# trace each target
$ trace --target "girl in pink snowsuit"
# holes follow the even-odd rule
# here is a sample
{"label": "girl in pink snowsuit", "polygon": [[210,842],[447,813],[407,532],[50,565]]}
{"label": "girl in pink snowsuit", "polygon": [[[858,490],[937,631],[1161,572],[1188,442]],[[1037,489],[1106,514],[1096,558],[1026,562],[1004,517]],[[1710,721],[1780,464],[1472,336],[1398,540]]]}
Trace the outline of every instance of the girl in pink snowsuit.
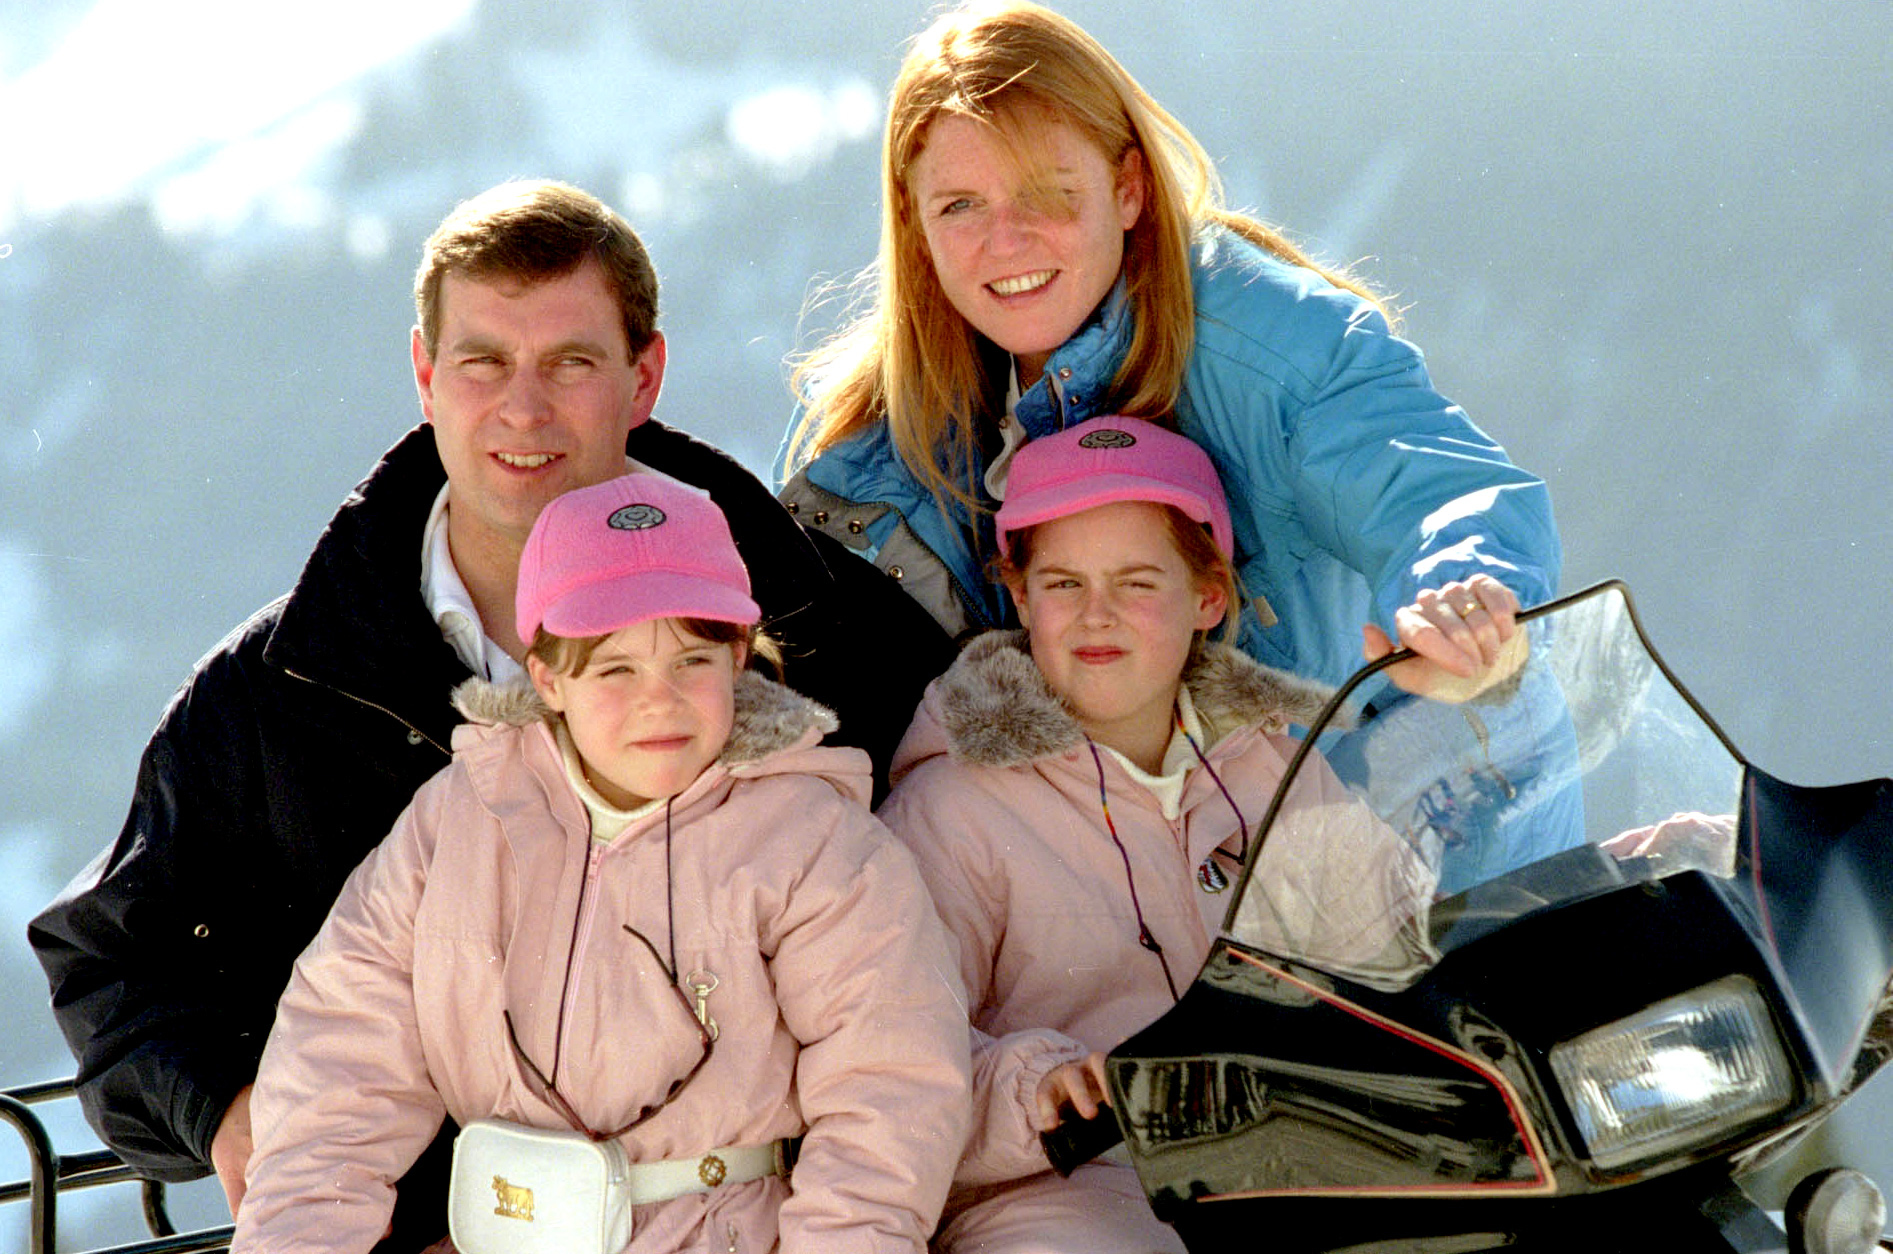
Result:
{"label": "girl in pink snowsuit", "polygon": [[[879,814],[912,850],[958,949],[975,1033],[973,1128],[934,1248],[944,1251],[1097,1254],[1182,1250],[1175,1233],[1152,1216],[1127,1159],[1110,1154],[1063,1179],[1051,1173],[1037,1134],[1056,1125],[1066,1105],[1089,1118],[1105,1095],[1101,1055],[1166,1011],[1195,974],[1226,911],[1228,890],[1295,747],[1287,726],[1311,720],[1327,693],[1205,639],[1234,603],[1228,506],[1208,457],[1186,438],[1138,418],[1098,418],[1025,444],[1014,456],[997,521],[1006,581],[1026,630],[979,636],[929,692],[894,761],[895,787]],[[1316,821],[1271,836],[1256,872],[1267,885],[1275,925],[1318,952],[1363,963],[1401,943],[1404,923],[1433,890],[1430,870],[1324,769],[1304,770],[1293,803]]]}
{"label": "girl in pink snowsuit", "polygon": [[969,1054],[956,963],[910,855],[869,813],[870,763],[860,750],[822,747],[832,714],[745,667],[759,614],[724,518],[706,495],[655,473],[639,473],[565,495],[543,510],[521,558],[517,619],[533,686],[472,685],[457,695],[473,721],[455,733],[455,761],[421,789],[391,834],[355,871],[284,993],[252,1096],[256,1145],[234,1243],[237,1251],[367,1251],[383,1236],[398,1179],[449,1115],[458,1123],[453,1236],[464,1252],[549,1248],[528,1239],[585,1217],[550,1213],[555,1181],[531,1167],[461,1171],[473,1124],[502,1120],[501,1135],[557,1129],[564,1149],[603,1144],[620,1164],[628,1220],[553,1241],[558,1250],[919,1253],[933,1228],[965,1135]]}

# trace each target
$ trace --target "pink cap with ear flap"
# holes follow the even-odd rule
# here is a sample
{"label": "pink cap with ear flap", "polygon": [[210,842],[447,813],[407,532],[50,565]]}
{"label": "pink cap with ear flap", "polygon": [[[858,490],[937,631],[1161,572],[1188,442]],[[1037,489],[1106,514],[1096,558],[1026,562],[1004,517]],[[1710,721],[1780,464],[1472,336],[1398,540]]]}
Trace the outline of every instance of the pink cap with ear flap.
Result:
{"label": "pink cap with ear flap", "polygon": [[995,517],[1001,544],[1010,532],[1117,501],[1144,501],[1175,506],[1188,517],[1209,527],[1213,539],[1224,556],[1233,559],[1233,535],[1226,495],[1208,454],[1191,440],[1148,420],[1108,415],[1095,418],[1052,435],[1032,440],[1017,450],[1009,465],[1005,499]]}
{"label": "pink cap with ear flap", "polygon": [[654,471],[628,475],[562,495],[542,509],[522,553],[516,595],[516,624],[521,639],[530,643],[541,624],[550,633],[570,639],[604,635],[649,619],[676,617],[756,624],[760,618],[748,575],[723,513],[706,493]]}

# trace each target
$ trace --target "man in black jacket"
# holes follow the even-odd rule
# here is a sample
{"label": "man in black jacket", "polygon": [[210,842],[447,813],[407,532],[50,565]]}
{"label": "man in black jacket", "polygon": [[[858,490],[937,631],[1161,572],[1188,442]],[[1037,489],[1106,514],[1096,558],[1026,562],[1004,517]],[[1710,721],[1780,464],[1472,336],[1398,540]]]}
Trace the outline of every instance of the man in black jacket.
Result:
{"label": "man in black jacket", "polygon": [[[50,982],[55,1014],[78,1061],[79,1097],[103,1140],[143,1174],[170,1181],[217,1173],[235,1212],[251,1145],[247,1096],[282,987],[355,863],[385,835],[420,783],[446,764],[456,715],[448,693],[472,673],[499,680],[517,672],[524,650],[512,622],[517,557],[540,507],[561,492],[641,468],[703,487],[728,515],[770,631],[783,643],[788,683],[838,711],[841,741],[870,749],[879,779],[927,681],[951,659],[946,638],[885,575],[793,521],[759,481],[722,452],[651,420],[667,352],[656,322],[656,276],[632,228],[592,197],[559,183],[506,184],[459,206],[429,239],[417,278],[412,363],[426,421],[401,439],[341,505],[291,593],[255,614],[207,655],[172,700],[144,753],[124,830],[28,928]],[[416,1250],[444,1235],[448,1129],[400,1185],[390,1250]]]}

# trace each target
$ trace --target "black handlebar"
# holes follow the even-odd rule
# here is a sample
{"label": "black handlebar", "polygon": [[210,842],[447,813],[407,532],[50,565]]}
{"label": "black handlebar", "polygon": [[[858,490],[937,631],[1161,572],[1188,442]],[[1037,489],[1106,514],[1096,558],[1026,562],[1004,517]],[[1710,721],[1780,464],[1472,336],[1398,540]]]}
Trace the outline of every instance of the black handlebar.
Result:
{"label": "black handlebar", "polygon": [[1061,1177],[1067,1177],[1079,1166],[1091,1160],[1122,1141],[1123,1136],[1114,1112],[1109,1106],[1101,1106],[1096,1117],[1090,1120],[1082,1119],[1070,1105],[1060,1108],[1061,1122],[1055,1129],[1040,1134],[1040,1140],[1051,1164]]}

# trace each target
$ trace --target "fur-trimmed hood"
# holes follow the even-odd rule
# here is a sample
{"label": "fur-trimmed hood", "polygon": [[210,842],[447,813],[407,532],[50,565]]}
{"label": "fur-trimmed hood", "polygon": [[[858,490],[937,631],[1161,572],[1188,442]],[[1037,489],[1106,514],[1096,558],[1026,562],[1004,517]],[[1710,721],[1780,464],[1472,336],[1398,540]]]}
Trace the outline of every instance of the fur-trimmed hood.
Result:
{"label": "fur-trimmed hood", "polygon": [[[1086,742],[1082,727],[1049,686],[1031,657],[1025,631],[994,631],[978,637],[965,648],[950,669],[930,687],[916,722],[895,757],[896,778],[922,759],[943,751],[969,764],[1009,768],[1068,753]],[[1331,688],[1264,665],[1225,645],[1204,645],[1193,652],[1182,677],[1211,746],[1240,729],[1252,727],[1271,733],[1285,732],[1291,723],[1309,724],[1333,694]]]}
{"label": "fur-trimmed hood", "polygon": [[[839,721],[830,709],[754,671],[739,672],[734,689],[734,718],[731,735],[718,761],[729,766],[755,762],[802,743],[812,730],[826,736],[836,730]],[[527,679],[498,683],[477,679],[466,680],[452,691],[454,706],[472,723],[498,727],[524,727],[551,720],[554,713]]]}

